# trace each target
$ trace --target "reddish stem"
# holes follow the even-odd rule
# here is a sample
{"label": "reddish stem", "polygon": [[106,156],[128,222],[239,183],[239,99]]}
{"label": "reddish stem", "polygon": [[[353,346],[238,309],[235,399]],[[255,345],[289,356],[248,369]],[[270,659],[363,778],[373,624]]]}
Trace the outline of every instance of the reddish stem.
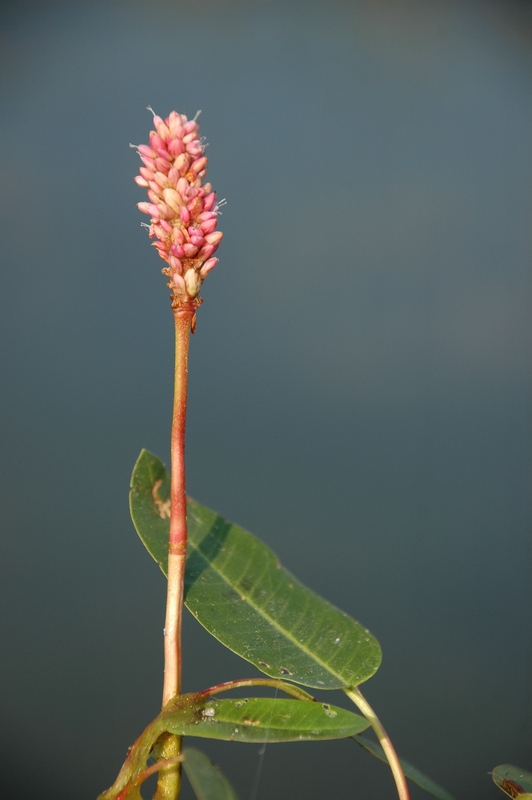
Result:
{"label": "reddish stem", "polygon": [[188,372],[188,351],[193,311],[187,308],[174,311],[175,329],[175,371],[174,398],[171,439],[171,511],[169,531],[167,600],[164,647],[165,667],[162,706],[181,693],[182,656],[181,651],[181,636],[184,576],[187,540],[185,471],[185,433],[187,402]]}
{"label": "reddish stem", "polygon": [[225,682],[209,688],[197,693],[197,697],[210,696],[240,688],[257,687],[266,687],[278,689],[291,696],[299,700],[312,701],[317,701],[314,697],[299,687],[285,682],[279,679],[265,679],[256,678],[252,679],[241,679]]}
{"label": "reddish stem", "polygon": [[[167,599],[164,644],[164,677],[162,706],[181,694],[182,670],[182,649],[181,642],[184,580],[187,540],[185,467],[185,436],[188,378],[188,356],[190,335],[194,314],[194,307],[174,307],[175,335],[175,362],[174,395],[171,440],[171,487],[170,491],[171,509],[169,532]],[[160,758],[168,761],[169,765],[161,769],[154,800],[175,800],[179,797],[181,781],[181,765],[176,760],[181,751],[181,737],[166,734],[161,744]]]}

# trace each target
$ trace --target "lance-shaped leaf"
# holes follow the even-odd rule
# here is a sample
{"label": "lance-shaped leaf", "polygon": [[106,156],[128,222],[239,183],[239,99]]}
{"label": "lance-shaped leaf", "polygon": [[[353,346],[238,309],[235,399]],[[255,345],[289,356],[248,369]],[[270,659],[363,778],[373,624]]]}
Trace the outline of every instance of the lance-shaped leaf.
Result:
{"label": "lance-shaped leaf", "polygon": [[242,698],[227,700],[218,700],[198,693],[182,695],[171,701],[149,725],[129,750],[128,755],[112,787],[100,795],[98,800],[141,800],[140,786],[153,770],[147,767],[147,762],[158,739],[164,733],[252,743],[267,742],[316,741],[350,737],[366,729],[369,724],[366,719],[342,708],[309,700],[292,700],[264,698]]}
{"label": "lance-shaped leaf", "polygon": [[240,698],[236,699],[212,699],[205,702],[196,710],[193,720],[180,709],[175,712],[170,710],[163,712],[165,732],[174,734],[243,742],[277,742],[314,741],[346,738],[369,728],[369,723],[365,718],[344,709],[324,703],[286,699],[264,698]]}
{"label": "lance-shaped leaf", "polygon": [[[281,677],[313,688],[334,689],[358,685],[373,675],[380,665],[381,651],[378,642],[363,626],[307,588],[282,567],[273,552],[254,536],[190,499],[188,505],[189,538],[185,584],[185,603],[189,610],[210,633],[227,647],[271,677]],[[169,516],[169,477],[162,463],[152,454],[143,450],[133,471],[130,497],[132,518],[141,540],[166,575]]]}
{"label": "lance-shaped leaf", "polygon": [[204,753],[194,748],[186,748],[183,752],[183,767],[198,800],[237,800],[237,796],[226,778]]}
{"label": "lance-shaped leaf", "polygon": [[506,794],[512,798],[520,798],[520,800],[532,800],[532,773],[525,771],[519,767],[508,764],[502,764],[493,769],[492,776],[493,780]]}

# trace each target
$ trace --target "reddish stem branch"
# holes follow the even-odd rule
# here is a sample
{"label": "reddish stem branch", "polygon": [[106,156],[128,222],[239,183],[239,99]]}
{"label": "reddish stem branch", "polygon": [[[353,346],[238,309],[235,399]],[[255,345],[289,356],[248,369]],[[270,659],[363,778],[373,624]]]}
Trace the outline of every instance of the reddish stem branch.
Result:
{"label": "reddish stem branch", "polygon": [[222,683],[199,692],[197,696],[211,696],[228,691],[241,688],[254,687],[266,687],[278,689],[299,700],[310,701],[317,701],[314,697],[299,687],[285,682],[279,679],[255,679],[239,679]]}

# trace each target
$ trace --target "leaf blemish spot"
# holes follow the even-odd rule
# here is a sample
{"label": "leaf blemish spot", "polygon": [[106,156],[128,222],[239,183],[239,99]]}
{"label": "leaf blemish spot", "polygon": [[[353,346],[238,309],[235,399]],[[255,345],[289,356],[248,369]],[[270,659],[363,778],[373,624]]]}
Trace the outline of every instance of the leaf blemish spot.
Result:
{"label": "leaf blemish spot", "polygon": [[271,668],[270,664],[264,661],[258,660],[257,664],[258,663],[261,666],[267,668]]}
{"label": "leaf blemish spot", "polygon": [[286,668],[281,666],[280,669],[280,674],[284,675],[288,675],[290,676],[295,674]]}
{"label": "leaf blemish spot", "polygon": [[171,514],[171,502],[170,497],[169,499],[162,501],[158,495],[158,491],[163,482],[162,479],[156,479],[153,485],[151,494],[155,506],[161,519],[169,519]]}

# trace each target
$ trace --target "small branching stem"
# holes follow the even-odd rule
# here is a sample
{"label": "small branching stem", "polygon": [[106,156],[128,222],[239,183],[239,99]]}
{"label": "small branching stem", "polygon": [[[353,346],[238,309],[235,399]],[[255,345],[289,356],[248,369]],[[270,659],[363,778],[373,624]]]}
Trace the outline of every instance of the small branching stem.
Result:
{"label": "small branching stem", "polygon": [[315,701],[314,697],[299,687],[285,682],[279,679],[241,679],[222,683],[199,692],[197,696],[211,696],[236,689],[254,687],[267,687],[282,691],[298,700],[311,701]]}
{"label": "small branching stem", "polygon": [[360,710],[370,723],[377,737],[386,756],[395,781],[398,794],[400,800],[409,800],[409,793],[405,776],[396,752],[389,737],[377,716],[369,704],[362,695],[358,687],[343,690]]}
{"label": "small branching stem", "polygon": [[[167,598],[164,643],[164,678],[162,707],[181,693],[182,659],[181,641],[184,581],[187,538],[185,468],[185,438],[188,380],[188,355],[191,327],[194,312],[193,308],[174,308],[175,332],[175,363],[174,396],[171,439],[171,512],[169,530]],[[181,751],[181,737],[167,735],[161,743],[159,758],[173,762],[160,771],[154,800],[177,800],[180,794],[181,766],[176,760]]]}

